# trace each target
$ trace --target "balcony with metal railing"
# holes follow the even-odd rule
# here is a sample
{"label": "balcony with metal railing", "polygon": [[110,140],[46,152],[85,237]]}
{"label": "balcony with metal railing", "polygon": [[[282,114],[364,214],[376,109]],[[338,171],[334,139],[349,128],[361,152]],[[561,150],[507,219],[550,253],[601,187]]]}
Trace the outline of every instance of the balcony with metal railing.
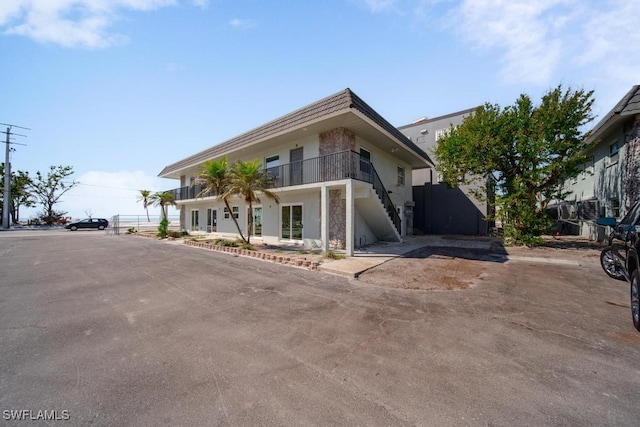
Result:
{"label": "balcony with metal railing", "polygon": [[[370,182],[399,234],[401,229],[401,220],[397,211],[375,169],[369,160],[360,156],[360,154],[352,151],[340,152],[276,166],[266,169],[267,173],[273,178],[273,188],[283,188],[287,187],[348,179],[354,179],[359,181]],[[175,201],[187,200],[214,195],[205,191],[206,187],[202,183],[178,188],[171,190]]]}

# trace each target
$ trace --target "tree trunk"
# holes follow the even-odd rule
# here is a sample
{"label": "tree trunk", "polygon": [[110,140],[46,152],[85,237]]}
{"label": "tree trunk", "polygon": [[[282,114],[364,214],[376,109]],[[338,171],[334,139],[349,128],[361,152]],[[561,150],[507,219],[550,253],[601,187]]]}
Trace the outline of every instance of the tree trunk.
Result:
{"label": "tree trunk", "polygon": [[224,199],[225,205],[226,206],[228,211],[236,226],[241,238],[244,242],[248,244],[249,241],[244,236],[242,232],[239,224],[233,213],[228,201],[225,197]]}
{"label": "tree trunk", "polygon": [[252,204],[251,200],[249,200],[248,224],[247,244],[250,244],[250,237],[253,231],[253,226],[254,220],[252,208]]}
{"label": "tree trunk", "polygon": [[18,205],[16,205],[12,200],[11,207],[12,209],[10,210],[11,214],[12,223],[15,224],[19,223],[18,222],[17,211],[18,213]]}

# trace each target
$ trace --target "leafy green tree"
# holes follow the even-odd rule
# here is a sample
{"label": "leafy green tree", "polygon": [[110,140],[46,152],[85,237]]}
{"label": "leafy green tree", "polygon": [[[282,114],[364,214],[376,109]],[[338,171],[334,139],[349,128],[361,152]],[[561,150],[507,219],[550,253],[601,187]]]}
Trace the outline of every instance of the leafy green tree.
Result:
{"label": "leafy green tree", "polygon": [[67,192],[76,186],[79,183],[75,181],[68,182],[67,179],[74,173],[72,166],[58,166],[50,166],[49,172],[45,176],[39,171],[36,172],[36,176],[28,186],[32,194],[43,207],[43,211],[40,215],[40,219],[45,223],[49,225],[53,224],[66,214],[66,212],[54,210],[54,206],[59,202],[61,197]]}
{"label": "leafy green tree", "polygon": [[196,198],[211,196],[216,196],[224,202],[225,206],[236,226],[242,240],[248,242],[243,234],[240,226],[232,211],[229,201],[230,195],[229,191],[231,180],[230,172],[227,158],[223,157],[218,160],[211,160],[207,161],[201,165],[193,185],[202,185],[202,189],[196,196]]}
{"label": "leafy green tree", "polygon": [[28,174],[28,172],[18,171],[17,174],[12,174],[11,187],[11,214],[13,223],[19,223],[19,210],[21,206],[27,207],[31,207],[35,206],[35,200],[29,189],[32,182],[31,178]]}
{"label": "leafy green tree", "polygon": [[152,194],[150,190],[141,189],[140,191],[139,189],[139,196],[137,200],[142,202],[143,206],[146,211],[148,222],[150,222],[148,207],[150,206],[152,202],[150,198],[151,194]]}
{"label": "leafy green tree", "polygon": [[[218,160],[211,160],[204,163],[201,167],[193,185],[200,184],[204,187],[196,197],[204,197],[210,195],[215,195],[223,201],[235,224],[241,239],[247,244],[250,244],[250,232],[253,228],[254,219],[252,206],[254,202],[260,202],[259,196],[260,192],[278,203],[279,197],[268,189],[272,187],[273,179],[263,168],[260,160],[244,161],[238,160],[229,166],[227,158],[224,157]],[[242,198],[248,203],[249,209],[248,227],[249,231],[247,236],[245,237],[239,224],[232,211],[229,202],[230,196],[238,196]]]}
{"label": "leafy green tree", "polygon": [[158,227],[158,231],[157,236],[161,238],[167,237],[168,233],[168,227],[169,223],[167,210],[169,206],[175,206],[175,202],[172,191],[164,191],[162,192],[157,192],[150,195],[149,198],[150,202],[155,206],[159,206],[161,209],[161,220]]}
{"label": "leafy green tree", "polygon": [[451,128],[449,133],[440,140],[435,150],[435,156],[444,179],[449,185],[466,184],[489,177],[495,190],[496,216],[502,220],[505,236],[518,242],[531,243],[547,230],[550,223],[544,209],[553,198],[562,199],[568,195],[561,192],[562,180],[576,176],[585,160],[584,152],[588,147],[581,129],[595,118],[591,112],[594,100],[592,91],[566,89],[559,86],[544,95],[540,106],[535,106],[526,94],[521,95],[513,105],[502,108],[498,105],[486,104],[464,120],[460,126]]}
{"label": "leafy green tree", "polygon": [[[31,207],[35,205],[35,200],[29,189],[31,182],[31,178],[27,172],[21,171],[11,172],[11,182],[10,195],[11,193],[10,209],[11,219],[13,223],[19,223],[19,210],[21,206],[27,207]],[[4,163],[0,163],[0,189],[4,189]],[[0,194],[0,217],[4,205],[2,200],[3,194]]]}
{"label": "leafy green tree", "polygon": [[167,211],[169,206],[174,206],[176,205],[171,191],[165,191],[161,192],[157,192],[149,196],[151,203],[155,206],[159,206],[161,209],[161,219],[166,219],[168,222],[168,213]]}
{"label": "leafy green tree", "polygon": [[254,219],[252,206],[254,202],[260,202],[259,193],[263,194],[277,203],[279,203],[279,197],[269,189],[273,187],[273,178],[263,169],[261,161],[258,158],[250,161],[244,161],[238,160],[231,165],[229,172],[229,186],[227,190],[227,194],[241,196],[248,205],[249,209],[248,226],[249,230],[245,242],[250,245],[250,237],[253,227]]}

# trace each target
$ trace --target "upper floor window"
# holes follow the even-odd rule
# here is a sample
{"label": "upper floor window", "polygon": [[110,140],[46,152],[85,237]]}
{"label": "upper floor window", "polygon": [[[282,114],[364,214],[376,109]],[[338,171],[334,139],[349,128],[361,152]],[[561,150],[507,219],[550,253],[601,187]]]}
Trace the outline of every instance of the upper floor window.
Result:
{"label": "upper floor window", "polygon": [[398,166],[397,169],[397,184],[400,185],[404,186],[405,184],[405,169],[402,167]]}
{"label": "upper floor window", "polygon": [[619,143],[620,142],[616,141],[614,143],[610,144],[609,149],[609,164],[611,165],[615,164],[618,160],[619,147]]}
{"label": "upper floor window", "polygon": [[593,156],[588,156],[586,160],[584,167],[584,171],[583,178],[584,179],[586,175],[592,175],[594,174],[595,162],[595,157]]}
{"label": "upper floor window", "polygon": [[616,142],[615,142],[609,146],[610,154],[610,156],[613,156],[618,154],[619,150],[619,144],[617,140]]}
{"label": "upper floor window", "polygon": [[360,160],[360,170],[362,173],[369,174],[371,173],[371,152],[363,148],[360,148],[359,154]]}
{"label": "upper floor window", "polygon": [[275,155],[275,156],[266,157],[265,160],[265,169],[268,169],[273,168],[279,166],[279,155]]}
{"label": "upper floor window", "polygon": [[275,156],[266,157],[265,160],[265,169],[272,177],[277,178],[279,174],[279,155],[273,155]]}

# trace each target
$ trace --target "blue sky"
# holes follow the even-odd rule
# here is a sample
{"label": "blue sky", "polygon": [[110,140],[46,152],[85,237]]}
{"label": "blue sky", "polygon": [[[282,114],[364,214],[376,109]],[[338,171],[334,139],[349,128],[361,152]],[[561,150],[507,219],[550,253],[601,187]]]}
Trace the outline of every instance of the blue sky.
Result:
{"label": "blue sky", "polygon": [[[88,209],[96,216],[145,213],[136,199],[137,189],[163,190],[179,186],[176,181],[156,178],[164,166],[343,89],[348,86],[390,122],[398,127],[422,116],[435,117],[490,102],[508,106],[523,92],[536,99],[558,84],[595,91],[597,116],[605,114],[635,84],[640,84],[640,32],[636,21],[640,0],[613,1],[555,0],[332,0],[317,1],[211,0],[3,0],[0,4],[0,122],[31,128],[19,142],[11,156],[13,168],[33,173],[58,164],[72,166],[80,185],[65,195],[59,207],[80,218]],[[22,219],[34,213],[27,210]]]}

